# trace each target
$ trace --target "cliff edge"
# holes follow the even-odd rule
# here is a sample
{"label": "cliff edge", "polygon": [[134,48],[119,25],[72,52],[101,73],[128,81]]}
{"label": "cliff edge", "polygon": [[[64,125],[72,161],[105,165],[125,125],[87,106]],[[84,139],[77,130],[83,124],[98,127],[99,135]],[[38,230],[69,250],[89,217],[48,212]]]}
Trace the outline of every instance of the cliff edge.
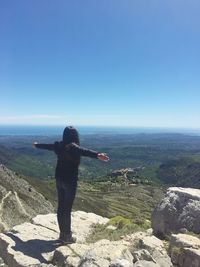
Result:
{"label": "cliff edge", "polygon": [[2,164],[0,164],[0,232],[5,231],[9,229],[15,225],[17,225],[29,220],[38,214],[45,214],[55,211],[51,203],[45,199],[43,195],[36,191],[30,184],[17,174],[7,168]]}
{"label": "cliff edge", "polygon": [[[88,236],[92,235],[98,225],[103,225],[114,234],[118,229],[109,225],[110,219],[95,214],[78,211],[72,213],[72,231],[78,242],[70,245],[63,245],[58,241],[59,232],[57,222],[56,214],[48,212],[53,209],[50,203],[46,202],[42,195],[36,192],[26,181],[18,179],[15,174],[1,165],[0,170],[1,183],[0,188],[1,199],[0,210],[0,221],[4,228],[4,233],[0,233],[0,257],[3,259],[4,263],[0,260],[0,266],[17,267],[37,267],[35,266],[51,267],[55,266],[62,267],[173,267],[200,267],[200,241],[199,237],[200,231],[199,219],[200,209],[200,190],[188,188],[169,188],[164,197],[152,213],[152,229],[146,231],[133,233],[128,235],[121,236],[119,241],[111,241],[106,239],[102,239],[98,241],[90,242]],[[41,211],[48,214],[33,216]],[[15,225],[11,230],[6,231],[6,227],[11,228],[12,224]],[[41,203],[45,204],[41,208]],[[17,221],[21,222],[17,225]],[[166,239],[161,240],[161,237]]]}
{"label": "cliff edge", "polygon": [[[86,239],[96,224],[106,224],[110,220],[92,213],[88,213],[80,211],[72,212],[72,228],[74,236],[77,238],[77,242],[70,245],[61,245],[58,241],[58,228],[55,214],[39,215],[32,219],[32,223],[26,223],[16,226],[10,231],[0,235],[0,255],[9,267],[47,266],[86,267],[135,267],[137,266],[172,267],[171,261],[166,251],[164,242],[152,235],[151,231],[147,232],[138,232],[134,234],[122,237],[119,241],[100,240],[94,243],[87,243]],[[150,265],[143,265],[145,264],[152,264]]]}

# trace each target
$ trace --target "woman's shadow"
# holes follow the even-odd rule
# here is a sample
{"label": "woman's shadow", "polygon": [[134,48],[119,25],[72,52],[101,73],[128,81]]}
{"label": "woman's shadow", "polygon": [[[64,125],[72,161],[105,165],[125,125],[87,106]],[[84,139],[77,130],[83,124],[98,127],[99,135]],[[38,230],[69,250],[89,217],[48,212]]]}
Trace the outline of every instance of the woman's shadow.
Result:
{"label": "woman's shadow", "polygon": [[12,233],[7,233],[6,235],[10,237],[15,243],[14,247],[13,245],[12,248],[13,250],[22,252],[25,255],[34,258],[38,260],[42,263],[49,263],[48,259],[47,259],[41,254],[53,252],[57,247],[61,246],[61,242],[60,244],[59,240],[46,240],[34,239],[26,241],[23,241],[18,237]]}

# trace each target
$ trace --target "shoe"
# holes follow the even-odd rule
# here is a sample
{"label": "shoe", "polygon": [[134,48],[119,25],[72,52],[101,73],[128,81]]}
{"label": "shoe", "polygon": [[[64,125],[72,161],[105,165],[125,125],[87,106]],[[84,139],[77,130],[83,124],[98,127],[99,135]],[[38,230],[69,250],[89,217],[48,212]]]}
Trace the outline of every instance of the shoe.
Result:
{"label": "shoe", "polygon": [[70,234],[62,233],[60,233],[59,240],[59,242],[60,240],[62,244],[71,244],[76,242],[76,238],[72,236],[71,232]]}

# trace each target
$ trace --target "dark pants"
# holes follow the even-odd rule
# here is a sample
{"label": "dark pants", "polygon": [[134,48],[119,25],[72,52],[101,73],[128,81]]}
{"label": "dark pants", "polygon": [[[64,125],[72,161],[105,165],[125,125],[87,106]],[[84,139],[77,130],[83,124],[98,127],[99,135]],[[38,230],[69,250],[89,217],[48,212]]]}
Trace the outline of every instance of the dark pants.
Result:
{"label": "dark pants", "polygon": [[77,184],[77,180],[75,180],[71,182],[66,183],[66,181],[61,180],[63,179],[56,178],[56,183],[58,195],[58,201],[57,218],[60,231],[60,233],[66,234],[70,234],[71,232],[71,213],[72,207],[76,192]]}

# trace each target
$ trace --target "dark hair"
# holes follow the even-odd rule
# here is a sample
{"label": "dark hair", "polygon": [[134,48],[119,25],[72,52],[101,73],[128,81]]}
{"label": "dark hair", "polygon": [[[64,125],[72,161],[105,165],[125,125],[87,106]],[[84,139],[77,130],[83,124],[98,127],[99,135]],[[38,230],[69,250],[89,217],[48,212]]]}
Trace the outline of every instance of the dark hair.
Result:
{"label": "dark hair", "polygon": [[63,143],[66,145],[71,143],[75,143],[79,145],[80,144],[78,131],[73,127],[71,126],[69,126],[65,128],[63,132]]}

